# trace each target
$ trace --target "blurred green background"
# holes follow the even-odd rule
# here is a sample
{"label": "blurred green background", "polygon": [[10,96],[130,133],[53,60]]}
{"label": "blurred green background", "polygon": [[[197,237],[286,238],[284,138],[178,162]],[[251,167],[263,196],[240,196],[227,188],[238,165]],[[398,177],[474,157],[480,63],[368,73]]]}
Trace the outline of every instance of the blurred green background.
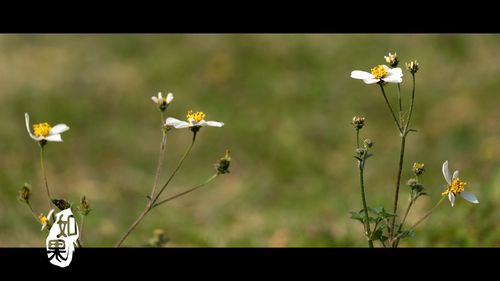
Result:
{"label": "blurred green background", "polygon": [[[445,183],[440,170],[444,160],[449,160],[451,170],[459,169],[469,191],[479,196],[480,205],[473,205],[460,198],[454,208],[445,203],[424,223],[416,229],[416,237],[402,242],[400,246],[500,246],[499,215],[500,185],[498,120],[500,116],[500,35],[334,35],[208,35],[0,35],[0,42],[0,140],[0,246],[43,246],[46,237],[25,206],[17,200],[19,189],[25,181],[32,185],[34,210],[46,213],[46,198],[39,165],[38,146],[27,134],[24,123],[24,112],[30,112],[32,122],[67,123],[72,129],[63,134],[64,143],[49,143],[46,150],[48,180],[54,197],[63,197],[77,205],[80,195],[87,195],[93,208],[86,221],[84,239],[87,246],[112,246],[144,207],[152,184],[160,139],[159,116],[150,98],[158,92],[174,92],[175,98],[166,115],[183,119],[188,109],[205,111],[207,119],[226,122],[223,128],[203,128],[188,160],[167,190],[167,194],[173,194],[201,182],[213,174],[213,164],[230,148],[232,157],[231,172],[188,196],[180,198],[152,211],[124,244],[128,246],[144,246],[157,227],[163,229],[171,241],[166,246],[264,246],[310,246],[315,247],[366,246],[360,223],[350,219],[349,211],[361,209],[357,167],[354,159],[355,133],[350,121],[354,115],[366,116],[367,124],[361,135],[377,142],[366,168],[368,204],[391,209],[399,148],[399,137],[377,85],[368,85],[349,77],[352,69],[367,70],[384,62],[384,55],[396,51],[403,63],[417,58],[421,68],[417,75],[417,94],[412,126],[419,131],[409,137],[402,182],[411,177],[411,167],[414,161],[426,163],[426,172],[420,179],[431,195],[419,201],[407,220],[414,223],[439,199]],[[170,131],[167,155],[161,179],[165,180],[190,141],[191,133],[187,130]],[[404,70],[403,95],[407,102],[411,89],[410,74]],[[406,207],[408,188],[403,184],[400,205]],[[396,86],[389,85],[388,96],[395,102]]]}

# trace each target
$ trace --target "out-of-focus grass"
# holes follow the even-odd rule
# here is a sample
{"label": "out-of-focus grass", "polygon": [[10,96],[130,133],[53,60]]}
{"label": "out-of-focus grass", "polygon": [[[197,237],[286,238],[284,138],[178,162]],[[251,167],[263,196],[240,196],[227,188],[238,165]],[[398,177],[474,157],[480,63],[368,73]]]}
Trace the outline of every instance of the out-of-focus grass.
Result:
{"label": "out-of-focus grass", "polygon": [[[175,93],[175,99],[167,114],[182,119],[187,109],[204,110],[208,120],[222,120],[227,124],[221,129],[203,128],[191,155],[166,193],[172,194],[199,183],[212,174],[213,164],[228,147],[232,155],[231,173],[198,191],[153,211],[127,240],[126,245],[144,245],[155,228],[163,228],[175,246],[366,246],[358,223],[349,219],[349,211],[361,208],[356,164],[353,158],[354,132],[350,124],[353,115],[364,115],[368,120],[362,136],[375,140],[374,157],[370,159],[366,171],[368,204],[392,206],[393,193],[398,153],[398,137],[377,86],[369,86],[348,77],[351,70],[366,70],[382,62],[387,52],[397,51],[402,61],[417,59],[422,66],[417,76],[417,95],[413,123],[418,132],[409,136],[403,183],[410,175],[413,161],[425,162],[427,173],[421,178],[431,195],[418,203],[408,220],[413,223],[438,199],[444,183],[440,170],[443,160],[449,160],[451,169],[460,169],[470,191],[478,195],[481,204],[474,206],[460,199],[454,209],[444,203],[418,230],[415,238],[404,242],[401,246],[500,246],[500,234],[497,229],[500,176],[498,161],[500,154],[498,127],[500,90],[500,35],[363,35],[0,35],[0,97],[1,109],[0,152],[0,246],[41,246],[46,236],[24,206],[16,200],[18,190],[25,181],[33,185],[33,206],[38,211],[47,212],[38,159],[38,146],[27,135],[22,114],[29,112],[33,122],[67,123],[72,129],[63,135],[64,143],[47,145],[47,166],[49,182],[54,196],[64,197],[76,204],[81,195],[87,194],[93,209],[86,221],[85,241],[90,246],[112,246],[142,209],[151,187],[160,136],[158,114],[149,98],[159,91]],[[190,131],[171,131],[162,180],[166,178],[190,141]],[[409,75],[405,72],[403,90],[407,97],[410,90]],[[403,186],[400,206],[406,205],[407,189]],[[395,87],[388,87],[390,99],[396,96]]]}

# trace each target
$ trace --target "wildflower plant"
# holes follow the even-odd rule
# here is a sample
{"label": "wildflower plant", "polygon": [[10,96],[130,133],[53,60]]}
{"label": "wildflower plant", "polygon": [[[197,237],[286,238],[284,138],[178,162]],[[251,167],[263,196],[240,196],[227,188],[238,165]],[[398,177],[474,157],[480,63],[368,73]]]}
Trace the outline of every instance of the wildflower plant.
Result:
{"label": "wildflower plant", "polygon": [[[150,194],[146,196],[148,200],[143,211],[138,217],[128,228],[118,241],[116,247],[121,246],[126,239],[152,209],[180,197],[190,193],[208,184],[220,175],[228,173],[231,159],[228,149],[225,154],[215,165],[213,175],[200,184],[176,194],[170,196],[162,197],[165,190],[184,163],[192,149],[201,127],[220,127],[225,126],[223,122],[205,120],[206,114],[200,111],[196,112],[189,110],[184,121],[171,117],[165,118],[164,114],[174,99],[174,95],[170,92],[164,97],[161,92],[151,98],[160,115],[160,128],[162,135],[157,165]],[[80,197],[79,204],[74,205],[65,199],[53,197],[46,174],[44,152],[49,142],[63,142],[61,134],[71,129],[65,123],[52,126],[45,122],[34,124],[31,130],[29,113],[25,113],[25,124],[30,138],[36,141],[40,149],[40,163],[49,210],[47,213],[41,212],[37,213],[33,207],[30,200],[34,193],[30,184],[25,183],[19,191],[19,201],[27,205],[34,219],[41,225],[41,229],[51,232],[51,228],[56,222],[55,208],[63,211],[70,208],[78,213],[80,218],[79,235],[76,245],[81,247],[83,243],[83,230],[85,219],[92,210],[89,200],[86,196]],[[192,133],[192,138],[185,152],[164,184],[159,185],[159,177],[162,171],[162,164],[166,153],[167,135],[174,129],[189,129]],[[154,241],[150,241],[149,246],[160,246],[165,244],[168,240],[163,231],[156,231]]]}
{"label": "wildflower plant", "polygon": [[[205,121],[206,113],[199,111],[195,112],[191,110],[187,111],[186,122],[172,117],[165,118],[164,113],[175,98],[171,92],[164,98],[160,92],[157,97],[155,95],[151,98],[153,102],[157,107],[160,113],[162,138],[160,144],[160,150],[156,170],[150,195],[146,196],[148,200],[144,209],[139,215],[137,219],[133,222],[118,241],[115,246],[119,248],[130,234],[140,223],[151,210],[163,204],[190,193],[201,187],[206,185],[222,174],[229,172],[230,158],[227,149],[225,155],[216,165],[214,174],[202,183],[172,196],[162,197],[162,195],[189,155],[197,138],[198,133],[202,127],[220,127],[224,126],[224,122],[212,121]],[[192,133],[192,138],[186,150],[176,166],[173,170],[168,178],[163,185],[159,185],[159,176],[162,170],[162,165],[166,151],[167,135],[174,129],[189,129]],[[152,243],[157,246],[163,243]]]}
{"label": "wildflower plant", "polygon": [[[401,85],[403,81],[403,70],[398,66],[399,59],[396,53],[383,57],[388,65],[379,65],[372,68],[370,72],[355,70],[351,72],[351,78],[362,80],[367,85],[377,84],[399,134],[400,142],[400,148],[395,185],[393,207],[388,210],[382,207],[370,207],[368,203],[364,175],[367,159],[373,155],[371,151],[374,143],[369,138],[360,143],[360,132],[366,125],[364,117],[355,116],[352,121],[356,134],[356,147],[354,157],[357,161],[359,172],[361,201],[363,209],[351,212],[351,218],[357,220],[363,224],[364,234],[370,247],[374,247],[374,242],[379,241],[383,247],[397,247],[402,238],[414,236],[414,228],[423,221],[447,198],[453,207],[457,195],[474,204],[480,203],[475,195],[465,190],[466,183],[460,178],[458,170],[454,172],[452,177],[448,168],[448,160],[443,163],[442,170],[446,183],[446,188],[441,194],[441,199],[425,214],[415,223],[409,227],[405,227],[407,217],[415,203],[421,196],[429,194],[420,180],[426,169],[424,164],[415,162],[411,169],[414,176],[407,181],[409,189],[408,205],[402,215],[398,212],[402,171],[404,166],[405,147],[407,138],[410,132],[417,132],[410,125],[415,103],[416,85],[416,75],[420,67],[417,61],[405,62],[406,70],[411,74],[412,86],[408,109],[403,107],[405,97],[401,94]],[[386,89],[393,86],[390,84],[396,84],[397,98],[396,107],[391,103],[386,93]],[[435,193],[434,189],[431,193]]]}

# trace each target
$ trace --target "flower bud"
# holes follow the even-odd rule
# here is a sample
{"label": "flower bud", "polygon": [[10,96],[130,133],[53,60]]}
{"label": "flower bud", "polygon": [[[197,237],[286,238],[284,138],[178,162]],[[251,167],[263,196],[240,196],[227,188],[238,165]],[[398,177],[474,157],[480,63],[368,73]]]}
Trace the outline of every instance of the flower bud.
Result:
{"label": "flower bud", "polygon": [[415,74],[419,69],[419,65],[417,61],[415,60],[416,61],[412,61],[409,63],[405,63],[408,70],[409,71],[413,74]]}
{"label": "flower bud", "polygon": [[364,142],[364,147],[367,149],[373,147],[373,146],[375,142],[374,142],[370,139],[365,139]]}
{"label": "flower bud", "polygon": [[399,61],[397,55],[396,51],[394,54],[389,53],[388,56],[384,56],[386,62],[393,68],[398,66]]}
{"label": "flower bud", "polygon": [[80,203],[77,209],[77,210],[80,214],[80,215],[84,216],[88,215],[88,214],[91,210],[90,205],[85,196],[82,196],[80,200]]}
{"label": "flower bud", "polygon": [[31,195],[31,189],[29,184],[27,183],[25,183],[23,187],[20,189],[19,194],[19,200],[24,201],[24,202],[29,204],[29,200]]}
{"label": "flower bud", "polygon": [[226,150],[225,155],[224,157],[220,158],[220,160],[215,165],[215,169],[216,169],[218,174],[223,174],[231,172],[228,169],[230,165],[231,158],[229,155],[229,150]]}
{"label": "flower bud", "polygon": [[58,209],[62,211],[63,210],[67,209],[71,207],[70,203],[68,202],[64,199],[52,199],[52,203],[57,207],[58,207]]}
{"label": "flower bud", "polygon": [[414,174],[418,176],[422,174],[423,174],[424,170],[425,172],[424,166],[426,166],[422,163],[419,163],[417,162],[413,164],[413,166],[412,170]]}
{"label": "flower bud", "polygon": [[352,120],[352,124],[355,126],[356,130],[359,130],[364,127],[365,123],[365,118],[363,117],[354,116]]}

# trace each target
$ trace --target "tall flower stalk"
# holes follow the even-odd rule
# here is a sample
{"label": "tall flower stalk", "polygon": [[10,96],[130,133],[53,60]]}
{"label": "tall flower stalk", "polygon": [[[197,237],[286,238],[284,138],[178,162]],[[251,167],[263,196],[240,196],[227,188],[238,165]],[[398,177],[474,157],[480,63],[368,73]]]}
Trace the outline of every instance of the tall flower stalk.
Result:
{"label": "tall flower stalk", "polygon": [[[153,102],[157,104],[160,114],[161,119],[162,139],[160,143],[160,148],[158,161],[152,189],[148,199],[149,199],[144,209],[133,223],[129,227],[121,237],[115,246],[120,247],[130,234],[140,223],[152,209],[160,205],[189,193],[207,184],[224,172],[217,171],[217,173],[201,184],[182,192],[164,199],[160,199],[160,197],[184,163],[193,148],[198,133],[201,127],[205,126],[214,127],[222,127],[225,123],[214,121],[205,121],[205,114],[201,112],[188,111],[187,118],[187,122],[179,120],[175,118],[169,117],[164,121],[164,113],[174,96],[170,93],[164,98],[159,92],[158,97],[152,97]],[[162,163],[166,152],[167,133],[173,128],[180,129],[189,128],[193,134],[192,139],[183,155],[169,177],[157,193],[158,185],[158,181],[161,170]],[[229,166],[228,163],[226,170]]]}

